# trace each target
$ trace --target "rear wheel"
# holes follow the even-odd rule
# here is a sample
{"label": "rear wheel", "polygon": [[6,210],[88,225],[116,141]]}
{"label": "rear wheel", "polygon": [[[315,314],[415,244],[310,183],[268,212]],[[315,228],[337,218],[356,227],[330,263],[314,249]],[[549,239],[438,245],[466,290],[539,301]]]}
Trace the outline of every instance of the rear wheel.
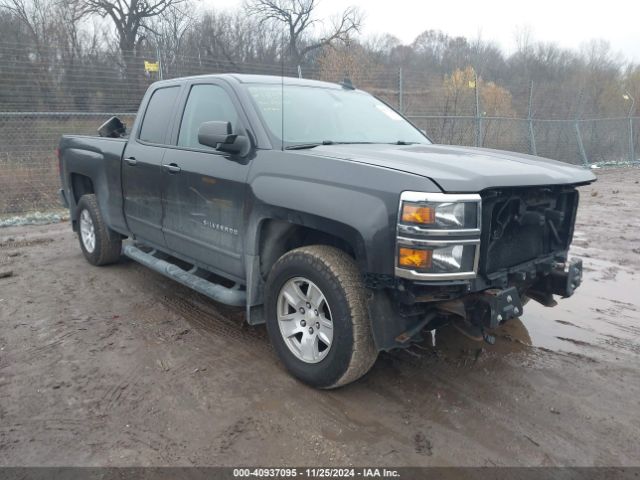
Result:
{"label": "rear wheel", "polygon": [[365,289],[358,269],[353,259],[339,249],[322,245],[317,245],[295,249],[281,257],[273,267],[268,278],[266,295],[267,327],[272,344],[287,369],[296,377],[317,388],[334,388],[353,382],[368,372],[377,357],[366,306]]}
{"label": "rear wheel", "polygon": [[80,246],[85,257],[91,264],[99,266],[116,262],[120,257],[122,245],[122,240],[119,234],[108,229],[101,214],[94,194],[89,194],[81,197],[78,203],[78,234]]}

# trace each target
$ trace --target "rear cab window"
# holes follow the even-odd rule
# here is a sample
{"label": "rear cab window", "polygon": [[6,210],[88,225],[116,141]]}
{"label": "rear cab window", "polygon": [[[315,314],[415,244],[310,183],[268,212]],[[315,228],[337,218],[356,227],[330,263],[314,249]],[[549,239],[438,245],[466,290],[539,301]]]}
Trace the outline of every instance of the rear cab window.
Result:
{"label": "rear cab window", "polygon": [[180,86],[172,86],[157,89],[153,92],[146,109],[139,132],[138,139],[143,142],[157,144],[164,144],[168,128],[174,115],[175,102],[180,90]]}

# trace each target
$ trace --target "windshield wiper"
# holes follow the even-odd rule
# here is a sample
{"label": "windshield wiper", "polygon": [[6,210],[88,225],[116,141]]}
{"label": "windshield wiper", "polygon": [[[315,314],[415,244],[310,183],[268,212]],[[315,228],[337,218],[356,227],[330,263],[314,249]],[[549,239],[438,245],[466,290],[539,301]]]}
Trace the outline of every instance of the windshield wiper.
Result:
{"label": "windshield wiper", "polygon": [[302,144],[290,145],[283,148],[286,150],[293,150],[310,149],[322,145],[322,143],[311,143],[309,144]]}
{"label": "windshield wiper", "polygon": [[285,146],[285,150],[292,150],[309,149],[314,148],[321,145],[331,145],[337,143],[330,140],[324,140],[323,142],[317,143],[300,144],[290,145],[286,147]]}
{"label": "windshield wiper", "polygon": [[322,142],[318,143],[300,144],[290,145],[284,148],[287,150],[310,149],[322,145],[341,145],[378,144],[403,145],[412,145],[418,142],[410,142],[399,140],[395,142],[382,142],[360,141],[341,141],[323,140]]}
{"label": "windshield wiper", "polygon": [[359,144],[371,144],[377,142],[352,141],[343,141],[323,140],[322,142],[318,143],[298,144],[286,146],[285,150],[310,149],[322,145],[336,145]]}

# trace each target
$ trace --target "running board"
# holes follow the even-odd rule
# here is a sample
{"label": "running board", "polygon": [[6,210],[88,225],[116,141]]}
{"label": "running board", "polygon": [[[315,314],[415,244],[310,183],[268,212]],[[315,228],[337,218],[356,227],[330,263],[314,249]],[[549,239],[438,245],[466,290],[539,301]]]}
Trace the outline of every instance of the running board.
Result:
{"label": "running board", "polygon": [[123,249],[123,253],[128,257],[163,275],[168,277],[214,300],[227,305],[236,306],[246,306],[246,291],[238,288],[238,285],[228,288],[216,283],[211,282],[200,277],[194,274],[196,268],[190,271],[186,271],[173,264],[168,262],[153,255],[156,251],[147,253],[132,245],[126,245]]}

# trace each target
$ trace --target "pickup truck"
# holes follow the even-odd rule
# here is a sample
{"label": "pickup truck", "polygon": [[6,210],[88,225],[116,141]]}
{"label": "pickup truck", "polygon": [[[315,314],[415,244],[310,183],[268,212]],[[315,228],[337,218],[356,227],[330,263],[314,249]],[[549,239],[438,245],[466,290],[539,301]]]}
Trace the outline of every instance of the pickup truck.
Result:
{"label": "pickup truck", "polygon": [[348,81],[338,84],[292,78],[227,74],[191,77],[156,82],[148,88],[127,139],[122,124],[115,116],[100,129],[101,137],[63,135],[58,150],[62,185],[61,194],[84,255],[93,266],[114,263],[123,254],[219,302],[246,308],[246,319],[252,325],[265,323],[272,345],[286,368],[297,378],[318,388],[334,388],[357,380],[373,366],[379,352],[402,348],[422,339],[421,333],[449,323],[471,338],[492,343],[492,330],[520,314],[529,298],[548,306],[555,305],[554,295],[568,298],[582,281],[582,263],[568,258],[578,204],[578,187],[596,180],[590,170],[547,159],[489,149],[434,145],[421,130],[384,102],[356,88]]}

